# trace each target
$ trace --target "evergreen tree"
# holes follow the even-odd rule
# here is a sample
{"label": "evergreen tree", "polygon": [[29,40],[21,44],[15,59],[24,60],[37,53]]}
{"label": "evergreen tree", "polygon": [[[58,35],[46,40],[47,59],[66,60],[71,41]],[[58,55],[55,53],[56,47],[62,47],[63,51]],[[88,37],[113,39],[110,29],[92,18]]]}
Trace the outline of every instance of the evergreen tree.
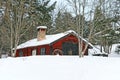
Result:
{"label": "evergreen tree", "polygon": [[35,38],[37,33],[36,32],[36,27],[39,26],[46,26],[49,28],[47,29],[49,34],[49,29],[50,29],[53,27],[51,26],[53,22],[52,21],[52,13],[55,8],[56,2],[54,2],[54,3],[50,5],[49,2],[50,4],[50,0],[32,0],[31,7],[30,5],[31,8],[29,12],[30,17],[29,17],[33,22],[33,27],[28,31],[26,35],[28,35],[28,39],[30,39]]}
{"label": "evergreen tree", "polygon": [[76,30],[75,22],[73,17],[72,16],[69,12],[63,12],[63,13],[59,11],[58,15],[57,13],[57,18],[55,20],[55,25],[56,23],[55,27],[56,31],[55,29],[55,33],[62,32],[64,32],[71,29],[74,30]]}
{"label": "evergreen tree", "polygon": [[[20,44],[20,43],[32,38],[36,36],[36,26],[40,25],[44,25],[48,26],[49,28],[51,27],[47,25],[49,25],[52,24],[51,19],[51,14],[52,10],[54,10],[56,2],[51,5],[49,5],[50,0],[8,0],[4,1],[0,1],[0,4],[4,4],[2,5],[0,5],[0,9],[2,6],[4,10],[1,21],[0,30],[4,30],[0,33],[6,36],[7,37],[6,40],[4,36],[3,35],[1,39],[0,37],[0,40],[2,40],[3,37],[4,38],[4,42],[8,43],[6,46],[4,43],[4,46],[6,49],[8,45],[10,51],[11,48],[11,54],[15,53],[16,51],[17,45]],[[13,53],[13,49],[14,47],[14,51]],[[1,46],[0,46],[1,48],[3,47]],[[31,33],[32,32],[34,33]],[[32,35],[34,36],[31,36]],[[3,44],[3,41],[2,42]]]}

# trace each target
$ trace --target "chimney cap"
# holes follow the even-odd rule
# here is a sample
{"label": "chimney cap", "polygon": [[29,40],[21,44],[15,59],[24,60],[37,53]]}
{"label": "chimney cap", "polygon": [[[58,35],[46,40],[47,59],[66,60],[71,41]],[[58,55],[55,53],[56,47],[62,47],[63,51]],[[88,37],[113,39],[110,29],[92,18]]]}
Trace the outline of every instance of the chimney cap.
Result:
{"label": "chimney cap", "polygon": [[40,29],[47,29],[47,26],[39,26],[38,25],[37,30]]}

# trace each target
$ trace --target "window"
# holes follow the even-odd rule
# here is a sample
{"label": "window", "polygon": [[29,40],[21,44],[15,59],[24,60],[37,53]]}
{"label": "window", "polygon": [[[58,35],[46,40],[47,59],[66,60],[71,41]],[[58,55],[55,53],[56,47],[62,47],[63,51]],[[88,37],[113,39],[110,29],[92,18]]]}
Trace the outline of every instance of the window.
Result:
{"label": "window", "polygon": [[33,49],[32,51],[32,55],[36,55],[36,49]]}
{"label": "window", "polygon": [[45,48],[41,48],[41,53],[40,51],[41,55],[45,55]]}
{"label": "window", "polygon": [[63,56],[64,55],[78,55],[78,44],[70,42],[64,42],[62,45]]}
{"label": "window", "polygon": [[19,56],[22,57],[23,55],[23,51],[21,49],[19,52]]}

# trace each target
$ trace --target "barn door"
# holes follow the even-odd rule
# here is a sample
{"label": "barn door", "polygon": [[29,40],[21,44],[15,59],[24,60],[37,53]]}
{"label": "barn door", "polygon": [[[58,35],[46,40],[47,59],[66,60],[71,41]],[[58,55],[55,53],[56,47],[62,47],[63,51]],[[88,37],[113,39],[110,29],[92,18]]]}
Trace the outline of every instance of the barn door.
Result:
{"label": "barn door", "polygon": [[78,55],[78,44],[77,44],[70,42],[64,42],[62,45],[63,56],[64,55]]}

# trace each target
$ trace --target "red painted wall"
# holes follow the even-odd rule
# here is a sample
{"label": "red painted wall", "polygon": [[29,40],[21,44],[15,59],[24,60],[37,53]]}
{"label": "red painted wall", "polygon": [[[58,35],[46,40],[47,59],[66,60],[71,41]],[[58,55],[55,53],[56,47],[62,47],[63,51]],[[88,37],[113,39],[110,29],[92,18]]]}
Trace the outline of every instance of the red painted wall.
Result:
{"label": "red painted wall", "polygon": [[62,51],[62,43],[65,42],[69,42],[78,43],[78,39],[74,36],[72,35],[68,35],[70,36],[67,36],[61,39],[53,44],[53,50],[56,49],[61,49]]}
{"label": "red painted wall", "polygon": [[50,46],[48,45],[43,45],[39,46],[32,47],[22,48],[24,49],[18,49],[16,53],[16,57],[19,57],[19,54],[20,50],[24,51],[23,52],[23,56],[31,56],[32,54],[32,50],[36,49],[37,51],[36,55],[40,55],[40,52],[41,48],[46,48],[46,55],[49,55],[50,50]]}

